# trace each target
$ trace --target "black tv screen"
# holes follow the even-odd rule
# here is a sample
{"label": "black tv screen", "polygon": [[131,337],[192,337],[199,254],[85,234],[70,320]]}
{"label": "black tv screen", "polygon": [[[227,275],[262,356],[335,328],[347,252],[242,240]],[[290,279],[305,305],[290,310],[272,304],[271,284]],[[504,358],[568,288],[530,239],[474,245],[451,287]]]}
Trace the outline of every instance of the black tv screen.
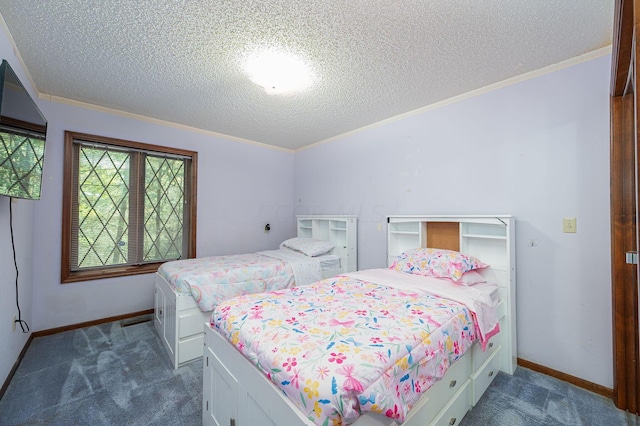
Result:
{"label": "black tv screen", "polygon": [[18,198],[31,199],[40,199],[45,147],[47,122],[42,114],[6,60],[0,65],[0,195]]}

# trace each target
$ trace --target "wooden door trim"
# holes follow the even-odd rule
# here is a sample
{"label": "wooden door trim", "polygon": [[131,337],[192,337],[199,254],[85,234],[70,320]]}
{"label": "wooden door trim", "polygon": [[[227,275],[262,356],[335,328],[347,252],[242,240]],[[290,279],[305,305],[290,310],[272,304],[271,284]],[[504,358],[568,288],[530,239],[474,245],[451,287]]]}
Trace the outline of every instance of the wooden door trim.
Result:
{"label": "wooden door trim", "polygon": [[630,68],[634,24],[633,19],[633,10],[634,0],[616,0],[614,16],[614,36],[612,54],[611,96],[623,96],[629,75],[629,66]]}
{"label": "wooden door trim", "polygon": [[636,247],[635,173],[630,175],[630,171],[635,171],[635,142],[633,136],[633,127],[624,124],[633,119],[633,93],[624,97],[614,97],[611,104],[612,114],[611,175],[611,241],[613,329],[614,401],[619,408],[637,413],[638,359],[637,286],[628,284],[637,281],[635,266],[626,264],[625,252]]}
{"label": "wooden door trim", "polygon": [[640,16],[640,0],[616,0],[614,44],[612,59],[611,94],[611,136],[610,159],[611,211],[611,250],[612,278],[614,401],[617,407],[638,414],[640,410],[639,353],[638,296],[638,266],[626,264],[626,251],[638,249],[637,224],[637,209],[638,187],[636,179],[636,156],[638,136],[638,124],[637,76],[633,69],[638,62],[635,33],[638,26],[635,17]]}

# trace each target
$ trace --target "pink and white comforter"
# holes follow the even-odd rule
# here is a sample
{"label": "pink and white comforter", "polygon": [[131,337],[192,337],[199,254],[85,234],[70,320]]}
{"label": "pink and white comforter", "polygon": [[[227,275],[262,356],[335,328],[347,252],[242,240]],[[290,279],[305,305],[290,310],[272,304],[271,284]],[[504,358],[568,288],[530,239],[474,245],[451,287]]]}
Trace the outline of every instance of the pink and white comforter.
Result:
{"label": "pink and white comforter", "polygon": [[202,311],[211,311],[220,302],[235,296],[282,289],[297,285],[309,284],[322,278],[322,272],[319,260],[288,249],[280,249],[247,254],[206,257],[166,262],[157,270],[176,291],[182,294],[191,294]]}
{"label": "pink and white comforter", "polygon": [[[473,312],[462,303],[429,294],[413,279],[409,285],[402,285],[409,273],[385,270],[371,270],[330,278],[307,286],[261,294],[247,295],[222,302],[213,312],[210,323],[233,344],[241,353],[255,364],[290,398],[309,419],[319,425],[350,424],[366,411],[380,413],[402,422],[407,413],[425,391],[441,378],[452,363],[462,356],[481,335],[476,318],[480,316],[482,322],[491,322],[484,316],[487,312]],[[386,285],[376,284],[376,280],[383,281]],[[498,330],[496,321],[491,330]]]}

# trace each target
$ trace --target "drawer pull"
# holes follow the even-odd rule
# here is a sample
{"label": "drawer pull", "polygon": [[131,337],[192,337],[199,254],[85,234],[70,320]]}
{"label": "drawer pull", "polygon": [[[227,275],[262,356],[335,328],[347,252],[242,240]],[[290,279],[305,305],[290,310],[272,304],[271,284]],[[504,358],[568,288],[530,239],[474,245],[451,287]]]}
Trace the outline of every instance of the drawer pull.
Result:
{"label": "drawer pull", "polygon": [[492,370],[488,373],[488,377],[492,377],[494,373],[494,371]]}
{"label": "drawer pull", "polygon": [[235,426],[236,424],[235,418],[230,418],[230,426]]}
{"label": "drawer pull", "polygon": [[452,380],[450,383],[450,388],[452,388],[456,386],[457,382],[456,380]]}
{"label": "drawer pull", "polygon": [[452,426],[456,423],[457,418],[453,417],[455,418],[451,418],[449,422],[449,425]]}

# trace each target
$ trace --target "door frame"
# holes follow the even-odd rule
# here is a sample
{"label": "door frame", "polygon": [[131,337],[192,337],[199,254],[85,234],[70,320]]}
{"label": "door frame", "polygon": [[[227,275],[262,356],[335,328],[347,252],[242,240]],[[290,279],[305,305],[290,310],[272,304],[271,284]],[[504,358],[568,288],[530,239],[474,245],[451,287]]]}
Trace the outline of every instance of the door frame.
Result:
{"label": "door frame", "polygon": [[613,329],[613,357],[614,401],[617,407],[640,415],[639,349],[638,296],[638,265],[626,264],[626,251],[638,251],[638,189],[638,130],[639,116],[636,65],[640,63],[637,49],[640,12],[640,0],[616,0],[615,6],[614,37],[612,56],[611,95],[610,104],[611,114],[610,177],[611,201],[611,262]]}

